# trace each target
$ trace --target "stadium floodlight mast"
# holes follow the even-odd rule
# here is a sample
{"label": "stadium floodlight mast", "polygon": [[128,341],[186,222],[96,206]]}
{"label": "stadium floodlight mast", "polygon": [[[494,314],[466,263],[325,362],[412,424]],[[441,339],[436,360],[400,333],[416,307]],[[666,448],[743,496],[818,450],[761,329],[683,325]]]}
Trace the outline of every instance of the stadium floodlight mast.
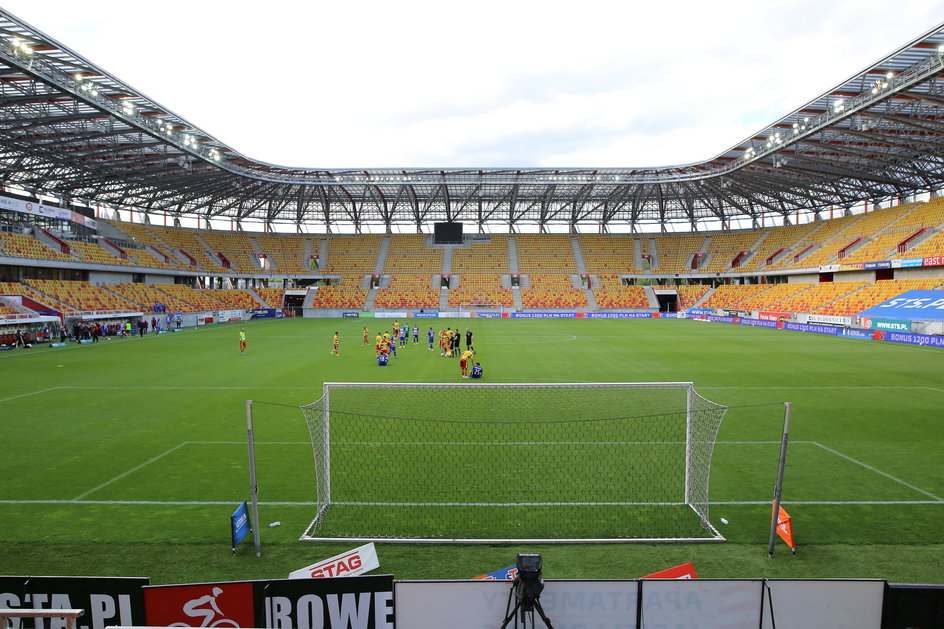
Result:
{"label": "stadium floodlight mast", "polygon": [[708,484],[714,443],[727,407],[704,399],[690,383],[325,383],[322,399],[301,408],[307,422],[312,445],[316,486],[316,514],[301,539],[307,541],[351,541],[491,543],[617,542],[640,541],[725,541],[708,517]]}

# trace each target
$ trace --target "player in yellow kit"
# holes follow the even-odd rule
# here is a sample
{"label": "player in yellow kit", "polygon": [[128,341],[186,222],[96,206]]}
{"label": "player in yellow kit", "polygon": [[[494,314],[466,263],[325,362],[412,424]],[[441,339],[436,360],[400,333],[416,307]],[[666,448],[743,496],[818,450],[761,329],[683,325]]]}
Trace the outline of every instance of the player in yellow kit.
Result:
{"label": "player in yellow kit", "polygon": [[333,348],[331,354],[335,356],[339,356],[339,335],[336,330],[333,337]]}
{"label": "player in yellow kit", "polygon": [[378,332],[375,338],[375,356],[379,356],[381,352],[381,347],[383,342],[383,338],[382,334]]}
{"label": "player in yellow kit", "polygon": [[474,356],[475,352],[471,350],[467,350],[462,353],[459,361],[461,373],[463,378],[468,378],[469,365],[472,357]]}

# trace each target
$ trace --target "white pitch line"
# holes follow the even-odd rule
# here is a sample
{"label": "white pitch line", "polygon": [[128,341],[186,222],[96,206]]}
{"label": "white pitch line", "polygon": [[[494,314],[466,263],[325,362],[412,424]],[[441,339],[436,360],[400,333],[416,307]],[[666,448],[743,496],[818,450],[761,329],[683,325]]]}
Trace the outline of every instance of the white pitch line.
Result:
{"label": "white pitch line", "polygon": [[[153,500],[143,501],[121,500],[80,500],[76,499],[68,500],[0,500],[0,504],[64,504],[87,505],[153,505],[184,506],[188,505],[203,506],[230,505],[238,503],[239,499],[235,497],[233,500],[223,501],[161,501]],[[319,504],[315,502],[296,502],[280,501],[268,502],[260,501],[258,505],[269,506],[309,506]]]}
{"label": "white pitch line", "polygon": [[833,454],[876,473],[922,494],[934,499],[936,501],[944,501],[944,499],[918,487],[869,465],[821,444],[817,442],[811,442],[815,445]]}
{"label": "white pitch line", "polygon": [[[165,501],[151,500],[145,501],[123,500],[87,500],[69,499],[29,500],[0,499],[0,504],[18,505],[39,504],[106,505],[129,506],[143,505],[160,506],[207,506],[230,505],[237,503],[239,498],[226,501]],[[855,505],[944,505],[943,501],[821,501],[783,500],[782,504],[789,505],[832,506]],[[710,501],[710,506],[741,506],[770,505],[770,501]],[[259,501],[261,506],[312,506],[319,503],[304,501]],[[685,503],[617,503],[625,505],[633,504],[647,506],[663,504],[681,505]],[[445,506],[446,503],[428,503],[437,506]],[[381,503],[363,503],[371,505],[376,505]],[[358,504],[356,503],[334,503],[338,504]],[[517,507],[519,503],[509,503]],[[389,503],[402,505],[407,503]],[[591,504],[589,503],[572,503],[576,504]],[[564,503],[552,503],[555,505]]]}
{"label": "white pitch line", "polygon": [[[780,504],[805,505],[932,505],[939,504],[944,505],[944,501],[937,500],[917,501],[815,501],[793,500],[782,500]],[[721,505],[761,505],[770,506],[772,501],[710,501],[710,506]]]}
{"label": "white pitch line", "polygon": [[0,403],[26,397],[44,393],[53,391],[58,389],[62,387],[54,387],[46,389],[32,392],[14,396],[0,399]]}
{"label": "white pitch line", "polygon": [[190,442],[182,442],[176,446],[154,457],[99,485],[81,494],[72,500],[76,501],[81,500],[86,496],[95,492],[133,473],[139,470],[153,462],[187,445]]}

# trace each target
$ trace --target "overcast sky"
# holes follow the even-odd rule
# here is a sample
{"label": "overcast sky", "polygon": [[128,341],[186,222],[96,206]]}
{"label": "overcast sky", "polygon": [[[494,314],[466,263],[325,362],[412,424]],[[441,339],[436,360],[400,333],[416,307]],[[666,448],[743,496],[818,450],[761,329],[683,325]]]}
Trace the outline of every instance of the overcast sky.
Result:
{"label": "overcast sky", "polygon": [[650,167],[707,160],[737,144],[943,21],[944,6],[933,0],[668,1],[494,2],[375,2],[166,0],[160,3],[101,0],[3,0],[6,9],[249,158],[281,165],[303,167]]}

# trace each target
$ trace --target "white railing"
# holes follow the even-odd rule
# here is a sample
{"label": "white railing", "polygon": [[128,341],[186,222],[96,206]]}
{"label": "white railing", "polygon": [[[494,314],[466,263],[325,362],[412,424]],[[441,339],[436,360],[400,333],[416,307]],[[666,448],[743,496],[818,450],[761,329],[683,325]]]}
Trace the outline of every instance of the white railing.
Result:
{"label": "white railing", "polygon": [[76,619],[84,614],[84,610],[80,609],[32,609],[24,608],[22,609],[0,609],[0,629],[6,629],[7,626],[14,627],[13,619],[32,618],[62,618],[66,620],[66,629],[76,629]]}

